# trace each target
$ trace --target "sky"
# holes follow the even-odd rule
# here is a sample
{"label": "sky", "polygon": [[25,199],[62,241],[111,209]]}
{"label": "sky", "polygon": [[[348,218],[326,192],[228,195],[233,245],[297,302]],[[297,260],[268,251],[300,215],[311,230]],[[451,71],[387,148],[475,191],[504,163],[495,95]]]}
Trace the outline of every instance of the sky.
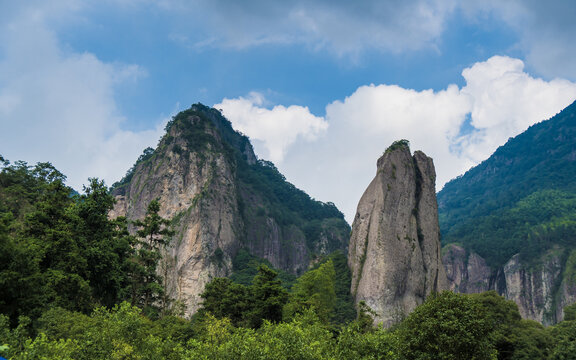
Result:
{"label": "sky", "polygon": [[68,177],[68,184],[80,191],[89,177],[99,177],[109,185],[121,178],[147,146],[155,147],[169,118],[197,102],[220,109],[234,127],[250,137],[259,158],[273,161],[288,180],[318,200],[335,203],[351,223],[360,197],[376,173],[376,161],[394,140],[409,139],[412,150],[422,150],[435,161],[438,191],[448,181],[489,157],[498,147],[533,124],[553,116],[576,99],[576,2],[569,0],[352,0],[104,0],[96,1],[64,0],[0,0],[0,155],[11,161],[50,162]]}

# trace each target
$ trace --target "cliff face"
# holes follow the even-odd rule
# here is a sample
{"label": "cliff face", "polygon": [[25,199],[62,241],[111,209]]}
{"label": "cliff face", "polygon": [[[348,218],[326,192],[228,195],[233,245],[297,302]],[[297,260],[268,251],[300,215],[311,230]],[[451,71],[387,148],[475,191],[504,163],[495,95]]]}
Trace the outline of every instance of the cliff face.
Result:
{"label": "cliff face", "polygon": [[416,152],[413,157],[407,145],[400,142],[391,146],[377,162],[377,175],[370,184],[360,200],[352,228],[349,250],[348,263],[352,273],[351,291],[357,303],[364,301],[378,314],[374,321],[389,326],[396,322],[424,301],[425,297],[434,291],[439,291],[447,288],[446,276],[441,260],[437,208],[435,194],[435,173],[432,159],[421,152]]}
{"label": "cliff face", "polygon": [[458,245],[450,244],[443,250],[444,254],[442,260],[445,267],[450,290],[454,292],[463,293],[479,293],[487,291],[494,287],[491,274],[491,269],[486,263],[484,259],[475,253],[467,254],[465,249]]}
{"label": "cliff face", "polygon": [[443,259],[451,289],[456,292],[467,293],[476,293],[495,289],[499,294],[516,303],[523,318],[534,320],[546,325],[552,325],[564,319],[563,308],[576,301],[576,278],[574,274],[574,264],[576,264],[576,250],[569,255],[566,250],[560,247],[556,247],[545,253],[534,263],[527,264],[523,262],[519,254],[514,255],[502,268],[491,270],[483,259],[475,253],[468,254],[462,247],[451,244],[445,247]]}
{"label": "cliff face", "polygon": [[[172,297],[184,303],[189,314],[195,312],[201,301],[200,294],[211,279],[230,275],[233,271],[232,262],[239,248],[245,248],[254,255],[269,260],[275,267],[294,273],[304,272],[314,257],[339,249],[346,250],[349,229],[340,212],[332,205],[315,202],[286,181],[270,163],[258,161],[247,138],[232,129],[229,122],[215,110],[199,105],[195,105],[190,109],[177,115],[167,127],[167,132],[155,150],[149,153],[146,159],[136,164],[129,175],[113,192],[118,200],[110,216],[125,216],[129,219],[142,219],[151,200],[159,198],[162,217],[170,219],[176,233],[163,257],[160,271],[166,279],[167,289]],[[321,210],[307,215],[307,219],[299,221],[303,216],[277,198],[280,191],[302,198],[307,208],[316,206]]]}

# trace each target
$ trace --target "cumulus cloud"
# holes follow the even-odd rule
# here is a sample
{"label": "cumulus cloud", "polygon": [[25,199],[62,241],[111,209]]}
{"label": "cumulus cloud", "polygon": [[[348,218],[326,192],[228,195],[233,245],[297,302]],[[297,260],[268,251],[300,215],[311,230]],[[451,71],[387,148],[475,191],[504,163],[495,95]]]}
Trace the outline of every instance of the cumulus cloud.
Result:
{"label": "cumulus cloud", "polygon": [[471,110],[471,124],[476,131],[460,139],[464,151],[463,156],[476,163],[488,157],[497,147],[505,142],[509,137],[514,136],[527,129],[530,125],[550,117],[569,104],[576,98],[576,84],[567,80],[559,79],[548,81],[538,78],[534,78],[524,71],[524,64],[521,60],[500,56],[495,56],[484,62],[476,63],[471,67],[464,70],[462,74],[466,82],[466,86],[462,88],[461,93],[469,96],[474,100]]}
{"label": "cumulus cloud", "polygon": [[114,90],[119,83],[136,80],[145,75],[145,70],[135,65],[108,64],[89,53],[77,53],[65,50],[47,24],[51,19],[51,11],[43,9],[40,3],[29,6],[13,7],[12,17],[0,23],[0,52],[2,56],[0,63],[0,154],[11,160],[23,160],[33,163],[40,161],[50,161],[69,178],[69,184],[80,190],[90,175],[106,179],[109,184],[130,167],[146,145],[153,145],[159,137],[162,128],[139,132],[126,131],[120,127],[124,119],[116,107]]}
{"label": "cumulus cloud", "polygon": [[[304,187],[317,199],[335,202],[351,222],[357,202],[375,172],[375,161],[394,140],[409,139],[412,150],[422,150],[435,160],[438,190],[447,182],[488,157],[509,138],[517,135],[536,122],[550,118],[576,99],[576,84],[565,80],[546,81],[533,77],[524,71],[524,63],[520,60],[496,55],[484,62],[477,63],[461,72],[467,84],[461,88],[453,84],[441,91],[407,89],[394,85],[375,85],[361,86],[347,98],[327,104],[325,119],[329,126],[324,136],[313,142],[303,143],[286,151],[284,161],[278,165],[281,171],[298,186]],[[258,101],[241,99],[231,100],[236,106],[229,106],[225,114],[249,136],[274,145],[283,132],[292,126],[299,128],[297,117],[288,118],[281,112],[270,111],[257,107]],[[248,118],[258,117],[258,111],[263,111],[267,116],[243,127]],[[260,129],[260,124],[266,122],[266,130]],[[261,157],[267,158],[266,153],[259,153]],[[314,116],[305,111],[307,117]]]}
{"label": "cumulus cloud", "polygon": [[247,98],[242,97],[235,99],[225,99],[214,107],[222,110],[223,114],[231,120],[236,129],[248,135],[254,143],[257,150],[261,144],[264,151],[261,156],[279,164],[283,159],[288,148],[299,139],[310,141],[314,140],[328,129],[328,123],[321,117],[313,116],[307,107],[293,105],[288,107],[278,105],[269,110],[264,107],[265,100],[262,94],[253,91]]}

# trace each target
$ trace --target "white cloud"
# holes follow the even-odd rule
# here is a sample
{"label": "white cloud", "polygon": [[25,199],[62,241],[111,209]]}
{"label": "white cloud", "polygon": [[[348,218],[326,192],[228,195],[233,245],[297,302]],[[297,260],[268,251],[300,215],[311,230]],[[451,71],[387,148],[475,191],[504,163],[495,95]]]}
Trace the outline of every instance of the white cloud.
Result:
{"label": "white cloud", "polygon": [[532,124],[549,118],[576,99],[576,84],[567,80],[557,79],[546,81],[531,76],[524,71],[524,64],[521,60],[500,56],[494,56],[485,62],[477,63],[463,71],[463,76],[466,81],[466,86],[460,91],[474,99],[472,110],[472,124],[478,131],[461,139],[463,143],[464,155],[470,160],[476,163],[486,158],[500,145],[504,143],[508,138],[516,135],[527,129]]}
{"label": "white cloud", "polygon": [[[459,166],[458,170],[462,172],[462,165],[450,150],[450,146],[459,133],[460,127],[471,107],[472,99],[468,96],[461,93],[457,86],[451,85],[445,90],[435,92],[431,90],[417,91],[392,85],[362,86],[343,101],[337,101],[327,106],[326,117],[331,126],[342,128],[342,136],[353,136],[362,149],[370,147],[370,153],[358,154],[358,158],[372,157],[376,159],[393,141],[400,139],[410,139],[412,148],[434,153],[429,156],[441,157],[449,161],[437,164],[439,174],[443,174],[442,168],[447,167],[447,163],[452,163],[451,167]],[[449,180],[441,176],[441,181]]]}
{"label": "white cloud", "polygon": [[329,126],[323,118],[312,115],[308,108],[294,105],[287,107],[279,105],[269,110],[263,107],[265,100],[262,94],[253,91],[247,98],[241,97],[237,99],[225,99],[214,107],[222,110],[224,115],[233,123],[234,128],[248,135],[255,144],[257,151],[261,142],[265,151],[261,156],[279,164],[283,159],[288,148],[300,138],[309,141],[315,140],[320,135],[324,133]]}
{"label": "white cloud", "polygon": [[12,9],[14,17],[0,23],[0,52],[2,56],[0,63],[0,153],[9,160],[24,160],[30,163],[41,161],[50,161],[68,177],[70,185],[80,190],[89,176],[104,178],[109,185],[127,170],[146,145],[154,145],[161,133],[161,128],[139,132],[124,131],[120,126],[124,119],[117,109],[114,97],[115,86],[124,81],[137,79],[145,75],[145,71],[136,65],[109,64],[103,62],[90,53],[76,53],[65,50],[47,24],[52,13],[38,4]]}
{"label": "white cloud", "polygon": [[[519,134],[532,124],[550,118],[576,99],[576,84],[565,80],[545,81],[531,76],[525,72],[523,62],[509,57],[496,56],[465,69],[462,74],[467,83],[462,89],[453,84],[440,91],[417,91],[393,85],[376,85],[362,86],[342,101],[335,101],[326,107],[325,121],[330,125],[324,136],[313,142],[303,143],[289,149],[278,166],[288,179],[320,200],[335,202],[349,220],[353,219],[357,203],[376,170],[376,160],[394,140],[409,139],[412,150],[422,150],[434,159],[437,173],[437,188],[441,188],[444,183],[485,159],[509,138]],[[289,108],[280,107],[281,111],[271,111],[257,107],[258,99],[225,100],[230,104],[225,112],[235,125],[248,135],[272,146],[282,146],[277,144],[289,128],[300,129],[302,122],[297,116],[287,117],[284,110]],[[259,153],[260,157],[269,158],[266,153]],[[306,110],[306,117],[315,118]]]}

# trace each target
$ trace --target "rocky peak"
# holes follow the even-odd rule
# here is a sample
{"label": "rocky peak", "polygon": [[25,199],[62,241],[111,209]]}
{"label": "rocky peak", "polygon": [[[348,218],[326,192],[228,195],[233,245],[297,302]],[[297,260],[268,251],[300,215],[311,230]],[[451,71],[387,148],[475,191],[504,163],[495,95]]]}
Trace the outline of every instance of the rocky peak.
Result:
{"label": "rocky peak", "polygon": [[218,110],[197,104],[177,115],[166,125],[166,132],[156,148],[147,150],[122,181],[118,183],[113,191],[118,201],[110,216],[125,216],[129,219],[143,219],[149,201],[158,198],[161,206],[160,216],[171,219],[176,232],[162,260],[169,293],[184,304],[189,314],[198,308],[204,285],[213,278],[232,275],[233,260],[241,247],[248,250],[251,254],[268,260],[277,268],[294,273],[303,273],[314,258],[338,249],[346,250],[349,227],[334,204],[317,202],[288,182],[271,163],[257,159],[248,138],[232,128],[231,124]]}
{"label": "rocky peak", "polygon": [[447,288],[447,280],[441,259],[437,208],[435,190],[435,172],[432,159],[419,151],[411,154],[407,141],[401,140],[391,145],[377,162],[377,173],[360,200],[352,228],[348,260],[352,273],[352,282],[351,291],[357,303],[364,301],[378,314],[375,320],[389,326],[400,320],[417,306],[422,303],[427,295]]}

